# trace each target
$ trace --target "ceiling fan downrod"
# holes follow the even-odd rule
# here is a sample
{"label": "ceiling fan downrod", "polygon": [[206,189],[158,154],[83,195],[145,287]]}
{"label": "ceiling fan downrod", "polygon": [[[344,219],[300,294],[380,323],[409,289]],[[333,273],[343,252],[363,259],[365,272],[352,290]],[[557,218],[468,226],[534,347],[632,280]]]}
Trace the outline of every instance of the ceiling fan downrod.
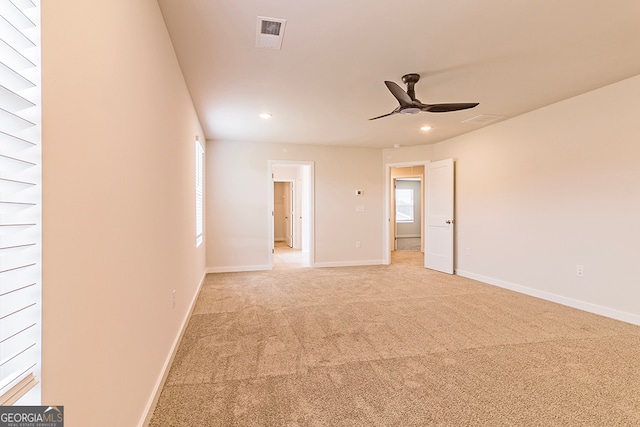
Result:
{"label": "ceiling fan downrod", "polygon": [[407,85],[407,93],[413,101],[414,99],[415,101],[415,92],[414,87],[416,83],[420,80],[420,75],[415,73],[409,73],[411,74],[407,74],[402,77],[402,81]]}

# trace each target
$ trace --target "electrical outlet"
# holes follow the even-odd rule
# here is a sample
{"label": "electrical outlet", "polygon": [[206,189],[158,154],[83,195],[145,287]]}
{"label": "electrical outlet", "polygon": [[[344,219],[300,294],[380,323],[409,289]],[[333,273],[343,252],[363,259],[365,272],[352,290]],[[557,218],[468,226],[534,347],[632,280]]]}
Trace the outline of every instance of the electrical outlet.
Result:
{"label": "electrical outlet", "polygon": [[584,276],[584,266],[582,265],[576,265],[576,276],[580,278],[583,278]]}
{"label": "electrical outlet", "polygon": [[361,243],[360,241],[356,241],[355,246],[356,248],[360,248],[361,247]]}

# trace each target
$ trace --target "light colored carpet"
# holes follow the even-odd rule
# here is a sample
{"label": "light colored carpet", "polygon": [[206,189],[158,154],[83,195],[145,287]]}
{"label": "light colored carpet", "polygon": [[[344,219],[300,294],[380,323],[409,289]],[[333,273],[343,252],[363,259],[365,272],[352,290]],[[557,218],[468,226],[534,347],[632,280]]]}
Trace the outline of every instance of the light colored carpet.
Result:
{"label": "light colored carpet", "polygon": [[397,238],[396,242],[396,246],[398,251],[421,251],[421,240],[418,236],[418,238]]}
{"label": "light colored carpet", "polygon": [[421,268],[422,253],[396,252],[391,266],[327,268],[208,275],[149,426],[508,426],[640,426],[640,327],[608,319],[455,276],[445,275]]}

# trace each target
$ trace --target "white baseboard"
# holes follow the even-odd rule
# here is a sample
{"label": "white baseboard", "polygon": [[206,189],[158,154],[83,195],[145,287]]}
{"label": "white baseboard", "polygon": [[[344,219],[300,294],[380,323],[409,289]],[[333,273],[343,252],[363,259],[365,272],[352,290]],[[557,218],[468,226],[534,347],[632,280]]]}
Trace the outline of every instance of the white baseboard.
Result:
{"label": "white baseboard", "polygon": [[384,265],[383,260],[360,260],[356,261],[352,261],[330,262],[314,262],[313,267],[323,268],[326,267],[342,267],[363,266],[380,265]]}
{"label": "white baseboard", "polygon": [[633,314],[587,302],[524,286],[461,270],[456,270],[457,275],[524,294],[578,309],[640,326],[640,315]]}
{"label": "white baseboard", "polygon": [[176,353],[181,340],[185,332],[187,325],[195,307],[196,302],[205,279],[207,273],[205,272],[202,277],[185,316],[182,321],[179,332],[172,345],[168,356],[164,364],[160,375],[155,385],[151,396],[146,406],[138,426],[141,427],[145,427],[149,424],[167,378]]}
{"label": "white baseboard", "polygon": [[206,269],[206,274],[213,273],[220,273],[239,272],[262,271],[269,270],[273,269],[268,265],[249,265],[247,266],[234,266],[214,267],[210,267]]}
{"label": "white baseboard", "polygon": [[[316,268],[331,267],[343,267],[360,266],[381,265],[385,265],[384,260],[360,260],[358,261],[323,262],[310,263],[310,267]],[[206,274],[213,273],[245,272],[271,270],[272,268],[267,265],[250,265],[248,266],[236,266],[214,267],[210,267],[206,269]]]}

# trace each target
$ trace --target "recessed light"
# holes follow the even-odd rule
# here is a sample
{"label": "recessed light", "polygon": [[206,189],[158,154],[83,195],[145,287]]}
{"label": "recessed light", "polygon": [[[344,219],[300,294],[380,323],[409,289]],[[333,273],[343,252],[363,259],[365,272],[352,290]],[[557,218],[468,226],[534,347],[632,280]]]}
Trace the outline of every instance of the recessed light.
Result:
{"label": "recessed light", "polygon": [[267,120],[265,119],[270,119],[272,116],[272,114],[268,113],[260,113],[259,116],[261,118]]}
{"label": "recessed light", "polygon": [[396,148],[400,148],[401,146],[401,144],[396,143],[392,145],[394,146],[392,147]]}
{"label": "recessed light", "polygon": [[424,126],[423,126],[419,129],[426,132],[427,131],[431,130],[431,126],[426,125]]}

